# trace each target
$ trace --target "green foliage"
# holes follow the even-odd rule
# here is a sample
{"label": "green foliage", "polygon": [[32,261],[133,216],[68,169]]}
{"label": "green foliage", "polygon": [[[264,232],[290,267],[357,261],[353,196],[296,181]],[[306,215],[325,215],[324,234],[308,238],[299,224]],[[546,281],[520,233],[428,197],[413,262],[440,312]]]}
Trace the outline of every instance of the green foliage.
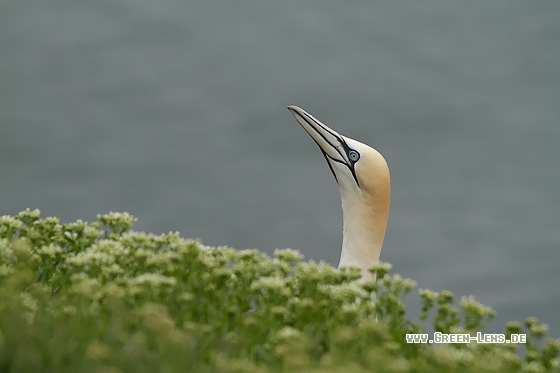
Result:
{"label": "green foliage", "polygon": [[524,324],[513,322],[506,324],[505,335],[527,333],[527,341],[523,357],[516,344],[407,344],[406,333],[423,333],[427,322],[438,332],[477,334],[495,314],[492,310],[470,298],[462,298],[457,305],[451,292],[420,291],[422,310],[419,320],[410,320],[402,299],[416,287],[413,281],[389,274],[390,266],[382,263],[373,268],[377,281],[361,282],[358,268],[345,268],[339,271],[324,263],[304,262],[301,254],[289,249],[276,251],[273,259],[256,250],[237,251],[227,247],[211,248],[173,233],[159,236],[131,231],[135,218],[124,212],[98,216],[98,221],[90,224],[80,221],[62,225],[57,218],[40,219],[39,211],[27,210],[14,217],[0,216],[0,372],[293,372],[494,372],[499,371],[546,372],[559,371],[560,341],[546,338],[546,326],[529,317]]}

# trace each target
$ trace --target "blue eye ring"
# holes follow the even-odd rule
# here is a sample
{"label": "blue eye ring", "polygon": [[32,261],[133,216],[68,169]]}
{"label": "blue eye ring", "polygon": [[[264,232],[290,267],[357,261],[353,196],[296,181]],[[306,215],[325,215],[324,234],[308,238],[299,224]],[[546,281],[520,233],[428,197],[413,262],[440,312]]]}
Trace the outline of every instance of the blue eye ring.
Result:
{"label": "blue eye ring", "polygon": [[353,162],[357,162],[360,158],[360,154],[355,150],[349,150],[348,154],[348,158]]}

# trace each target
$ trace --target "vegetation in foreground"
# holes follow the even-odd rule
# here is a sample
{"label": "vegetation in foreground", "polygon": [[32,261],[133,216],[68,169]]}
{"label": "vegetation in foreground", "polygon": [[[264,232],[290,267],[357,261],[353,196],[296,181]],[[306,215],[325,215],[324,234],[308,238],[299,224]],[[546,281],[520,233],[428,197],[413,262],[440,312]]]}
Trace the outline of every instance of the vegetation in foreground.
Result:
{"label": "vegetation in foreground", "polygon": [[524,323],[510,322],[505,327],[505,335],[527,333],[527,342],[522,357],[517,344],[407,344],[405,336],[409,333],[423,333],[426,323],[441,333],[475,333],[482,330],[495,312],[471,298],[455,301],[452,293],[420,290],[422,313],[419,320],[410,320],[402,300],[415,286],[415,282],[388,273],[390,266],[384,263],[374,268],[379,281],[359,284],[359,270],[350,268],[339,271],[324,263],[304,262],[297,250],[277,250],[272,258],[256,250],[237,251],[227,247],[211,248],[173,233],[159,236],[131,231],[135,218],[125,212],[100,215],[97,222],[61,224],[57,218],[40,218],[39,211],[26,210],[18,215],[0,217],[0,372],[398,372],[559,372],[560,341],[546,338],[546,326],[530,317]]}

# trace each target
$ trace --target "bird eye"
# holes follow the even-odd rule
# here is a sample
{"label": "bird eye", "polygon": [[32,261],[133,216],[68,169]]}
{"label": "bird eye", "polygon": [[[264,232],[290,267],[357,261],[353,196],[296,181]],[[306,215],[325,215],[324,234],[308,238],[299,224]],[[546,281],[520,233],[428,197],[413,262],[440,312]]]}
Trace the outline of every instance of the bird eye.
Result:
{"label": "bird eye", "polygon": [[359,160],[360,156],[360,154],[356,151],[354,150],[350,150],[348,153],[348,155],[349,159],[353,162],[357,162]]}

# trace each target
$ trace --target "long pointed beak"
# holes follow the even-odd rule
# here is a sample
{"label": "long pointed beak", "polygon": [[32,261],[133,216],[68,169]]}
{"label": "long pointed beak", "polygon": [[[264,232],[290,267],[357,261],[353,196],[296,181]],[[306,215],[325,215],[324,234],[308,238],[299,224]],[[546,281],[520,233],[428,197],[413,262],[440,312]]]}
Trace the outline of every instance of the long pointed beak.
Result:
{"label": "long pointed beak", "polygon": [[326,126],[304,110],[296,106],[288,106],[288,108],[294,116],[296,120],[318,145],[322,151],[324,155],[333,161],[346,164],[348,166],[352,165],[347,154],[349,149],[343,137],[335,131]]}

